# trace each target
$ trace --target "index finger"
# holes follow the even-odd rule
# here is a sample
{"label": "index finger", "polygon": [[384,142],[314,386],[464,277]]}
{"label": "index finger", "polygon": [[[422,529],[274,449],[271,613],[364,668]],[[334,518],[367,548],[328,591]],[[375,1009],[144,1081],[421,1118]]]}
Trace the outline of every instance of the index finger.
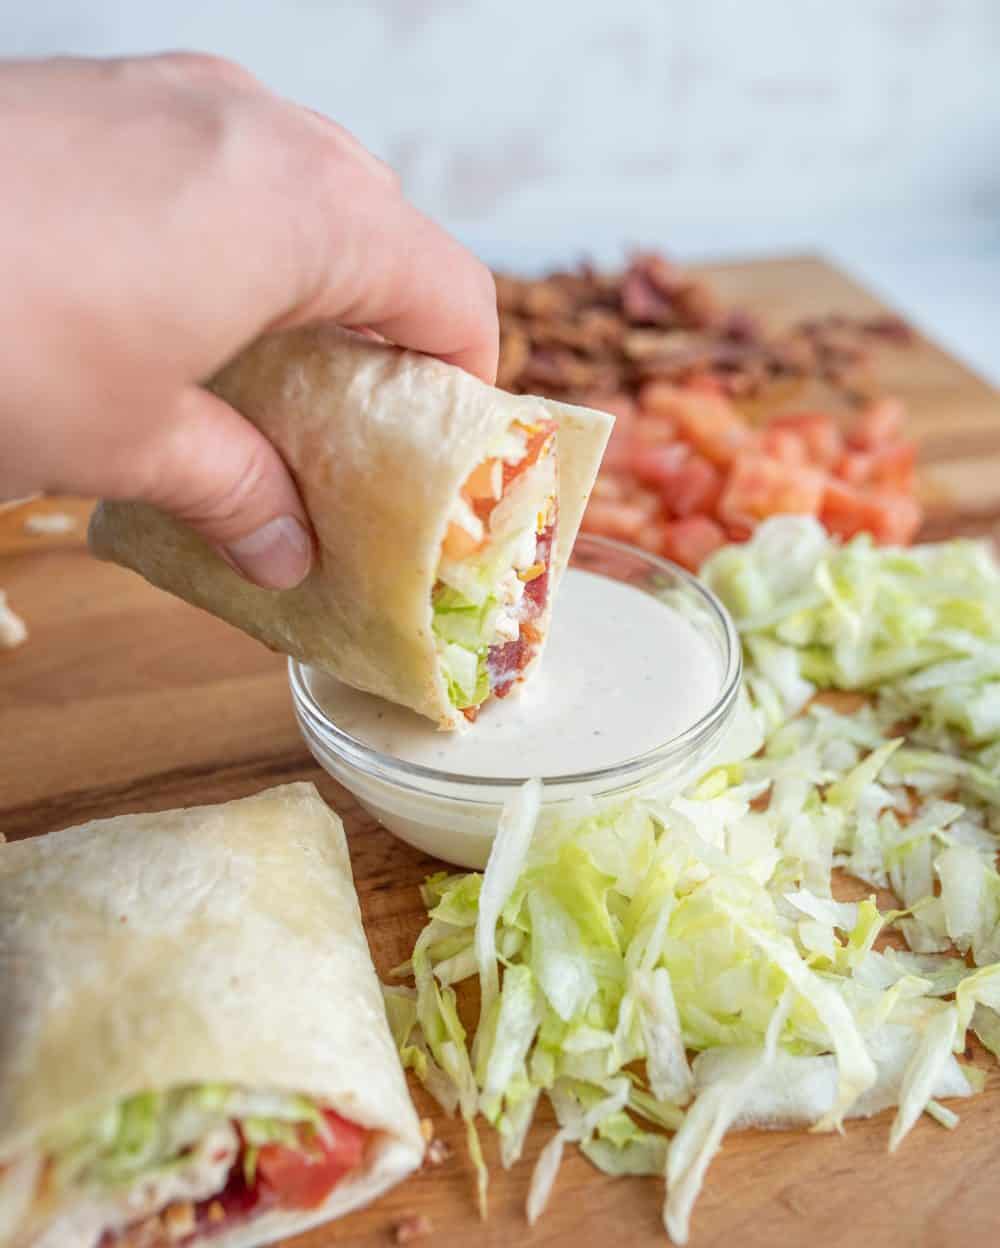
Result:
{"label": "index finger", "polygon": [[316,319],[331,319],[350,327],[368,327],[398,345],[440,357],[493,384],[497,373],[499,328],[494,280],[486,265],[403,197],[394,178],[375,176],[365,163],[346,157],[342,148],[331,162],[322,184],[329,198],[320,228],[323,260],[315,271],[315,289],[286,323],[297,324]]}

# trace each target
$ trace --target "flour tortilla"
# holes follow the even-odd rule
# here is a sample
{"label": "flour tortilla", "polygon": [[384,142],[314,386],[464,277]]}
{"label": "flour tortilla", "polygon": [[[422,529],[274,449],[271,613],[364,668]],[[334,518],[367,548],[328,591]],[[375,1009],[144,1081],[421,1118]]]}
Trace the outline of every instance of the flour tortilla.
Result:
{"label": "flour tortilla", "polygon": [[90,541],[93,553],[136,570],[154,584],[216,614],[275,649],[326,670],[348,684],[410,707],[448,729],[465,722],[448,698],[431,631],[431,595],[449,511],[470,471],[485,457],[488,446],[516,419],[554,418],[558,424],[559,517],[550,599],[567,560],[614,420],[605,413],[498,391],[453,366],[327,325],[285,332],[259,339],[220,374],[210,387],[254,423],[277,447],[294,476],[317,535],[319,550],[309,578],[295,590],[269,591],[251,585],[229,567],[201,538],[148,505],[102,502],[91,520]]}
{"label": "flour tortilla", "polygon": [[26,1151],[64,1115],[96,1108],[139,1092],[205,1081],[308,1094],[376,1134],[362,1170],[342,1181],[318,1210],[272,1212],[204,1241],[220,1248],[266,1244],[367,1203],[418,1167],[424,1143],[384,1012],[383,1001],[363,931],[342,825],[311,785],[298,782],[222,805],[112,818],[0,847],[0,964],[4,969],[0,1007],[0,1164]]}

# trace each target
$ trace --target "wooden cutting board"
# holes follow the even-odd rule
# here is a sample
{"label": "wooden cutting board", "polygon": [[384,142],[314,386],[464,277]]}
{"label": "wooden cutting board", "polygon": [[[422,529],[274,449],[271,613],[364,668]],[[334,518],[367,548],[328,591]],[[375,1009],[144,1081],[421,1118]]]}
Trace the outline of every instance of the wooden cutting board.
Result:
{"label": "wooden cutting board", "polygon": [[[222,801],[295,779],[311,779],[345,820],[369,939],[381,973],[406,956],[423,919],[416,885],[439,864],[391,838],[312,762],[295,728],[282,660],[219,621],[161,593],[120,568],[91,561],[84,546],[86,503],[40,501],[0,515],[0,586],[31,629],[28,644],[0,655],[0,830],[12,839],[118,813]],[[991,1070],[987,1093],[958,1107],[963,1121],[951,1133],[924,1119],[891,1160],[886,1152],[889,1116],[848,1124],[845,1136],[747,1132],[731,1135],[710,1170],[693,1222],[694,1248],[812,1244],[853,1248],[859,1236],[880,1248],[928,1248],[944,1244],[993,1245],[999,1232],[1000,1074]],[[443,1165],[420,1173],[370,1209],[294,1240],[296,1248],[391,1243],[394,1226],[417,1213],[431,1218],[433,1248],[526,1244],[551,1245],[661,1244],[661,1182],[650,1179],[609,1180],[569,1149],[549,1211],[530,1232],[522,1213],[532,1164],[552,1129],[548,1117],[535,1124],[522,1162],[508,1175],[500,1170],[491,1141],[486,1148],[492,1171],[489,1222],[477,1221],[472,1178],[458,1126],[444,1118],[417,1089],[418,1105],[454,1153]],[[887,387],[907,399],[926,467],[930,536],[1000,532],[1000,395],[929,342],[914,347],[885,353],[881,374]],[[704,270],[723,297],[756,309],[774,321],[827,312],[874,313],[885,307],[822,260],[807,257],[716,266]],[[26,514],[69,509],[81,522],[74,533],[49,537],[24,533]]]}

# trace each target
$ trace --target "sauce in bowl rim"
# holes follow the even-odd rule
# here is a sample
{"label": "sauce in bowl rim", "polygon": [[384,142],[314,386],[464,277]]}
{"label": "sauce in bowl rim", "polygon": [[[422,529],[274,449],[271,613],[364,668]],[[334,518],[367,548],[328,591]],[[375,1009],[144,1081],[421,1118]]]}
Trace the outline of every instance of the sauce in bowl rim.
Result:
{"label": "sauce in bowl rim", "polygon": [[[566,790],[596,790],[596,796],[623,786],[632,778],[657,769],[656,764],[695,750],[714,734],[721,735],[739,696],[742,672],[742,650],[735,624],[714,594],[691,573],[660,557],[612,539],[580,533],[572,562],[586,570],[609,575],[586,565],[589,558],[599,561],[604,556],[631,562],[651,577],[658,575],[675,588],[681,587],[709,617],[721,641],[720,690],[712,706],[689,727],[644,752],[601,767],[541,777],[545,785],[547,802],[559,800]],[[307,666],[289,659],[289,678],[296,715],[308,745],[324,768],[325,762],[316,752],[318,748],[377,781],[428,796],[493,806],[531,777],[464,774],[406,760],[379,751],[338,726],[317,701],[309,685]],[[650,589],[637,584],[638,592],[655,597]],[[350,783],[336,776],[349,789]]]}

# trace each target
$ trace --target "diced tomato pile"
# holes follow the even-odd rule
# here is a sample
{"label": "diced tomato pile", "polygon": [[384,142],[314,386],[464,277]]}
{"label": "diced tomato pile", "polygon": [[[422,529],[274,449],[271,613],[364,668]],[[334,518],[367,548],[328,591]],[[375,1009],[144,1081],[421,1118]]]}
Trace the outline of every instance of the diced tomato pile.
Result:
{"label": "diced tomato pile", "polygon": [[810,410],[783,412],[753,426],[724,395],[707,386],[691,388],[654,380],[641,388],[637,400],[619,394],[607,402],[595,397],[593,404],[614,412],[617,421],[581,529],[629,542],[695,570],[713,551],[727,542],[746,540],[760,521],[780,513],[817,515],[830,532],[846,538],[865,530],[883,544],[907,544],[915,537],[923,516],[915,495],[915,444],[904,435],[904,408],[896,398],[879,398],[862,408],[844,430],[831,413]]}

